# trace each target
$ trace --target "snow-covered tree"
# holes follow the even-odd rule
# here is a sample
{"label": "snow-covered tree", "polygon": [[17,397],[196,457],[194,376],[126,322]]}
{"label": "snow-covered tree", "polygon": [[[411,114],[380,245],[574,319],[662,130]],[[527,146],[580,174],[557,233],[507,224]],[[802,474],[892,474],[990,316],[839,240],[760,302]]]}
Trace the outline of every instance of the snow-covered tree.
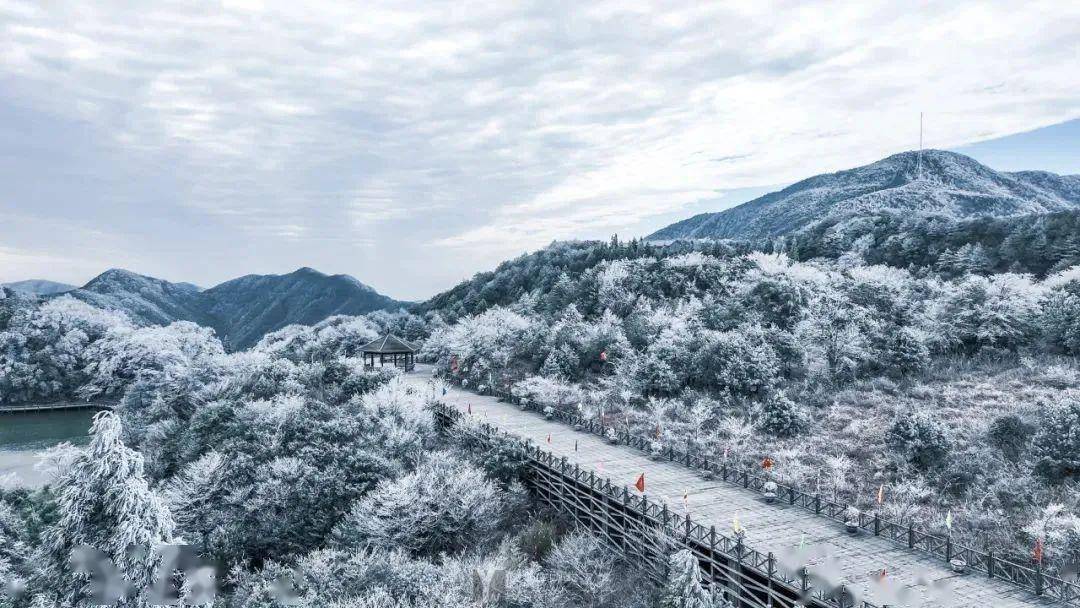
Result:
{"label": "snow-covered tree", "polygon": [[1071,396],[1065,400],[1049,407],[1039,422],[1039,426],[1031,444],[1031,452],[1038,472],[1051,481],[1058,482],[1080,477],[1080,399]]}
{"label": "snow-covered tree", "polygon": [[68,561],[73,551],[82,544],[101,551],[112,560],[137,590],[148,590],[156,563],[151,552],[142,553],[129,551],[131,546],[150,549],[173,540],[174,525],[173,518],[164,500],[150,488],[143,474],[143,457],[123,443],[120,419],[108,412],[101,412],[94,417],[89,446],[77,452],[68,469],[53,480],[58,518],[45,532],[40,560],[48,593],[58,601],[76,603],[84,598],[84,580],[70,571]]}
{"label": "snow-covered tree", "polygon": [[566,595],[567,605],[593,607],[606,606],[618,590],[614,583],[615,556],[594,537],[585,533],[578,532],[568,535],[559,541],[545,559],[545,566],[553,583],[560,587]]}
{"label": "snow-covered tree", "polygon": [[907,411],[898,414],[886,432],[886,443],[901,459],[921,469],[926,470],[942,465],[951,448],[951,440],[945,427],[927,411]]}
{"label": "snow-covered tree", "polygon": [[688,549],[682,549],[669,557],[668,580],[661,604],[665,608],[729,608],[731,604],[718,595],[706,590],[702,585],[700,569],[697,559]]}
{"label": "snow-covered tree", "polygon": [[345,546],[367,546],[404,549],[415,555],[436,555],[440,552],[454,552],[488,542],[501,524],[504,507],[503,493],[476,467],[449,454],[435,454],[413,472],[398,479],[381,484],[367,496],[358,501],[335,530],[335,537]]}

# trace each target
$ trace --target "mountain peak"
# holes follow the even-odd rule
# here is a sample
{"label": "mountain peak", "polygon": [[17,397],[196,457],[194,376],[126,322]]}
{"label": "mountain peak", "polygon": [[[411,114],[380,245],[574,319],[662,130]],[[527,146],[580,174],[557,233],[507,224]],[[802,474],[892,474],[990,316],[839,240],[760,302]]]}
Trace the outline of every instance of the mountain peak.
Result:
{"label": "mountain peak", "polygon": [[815,176],[725,211],[698,215],[662,229],[645,238],[652,240],[669,240],[683,238],[765,239],[796,232],[815,222],[840,216],[866,215],[883,211],[910,213],[932,213],[958,218],[985,216],[1007,216],[1058,211],[1080,206],[1080,189],[1075,180],[1041,172],[1000,173],[962,154],[943,150],[929,150],[901,152],[867,165],[834,173]]}

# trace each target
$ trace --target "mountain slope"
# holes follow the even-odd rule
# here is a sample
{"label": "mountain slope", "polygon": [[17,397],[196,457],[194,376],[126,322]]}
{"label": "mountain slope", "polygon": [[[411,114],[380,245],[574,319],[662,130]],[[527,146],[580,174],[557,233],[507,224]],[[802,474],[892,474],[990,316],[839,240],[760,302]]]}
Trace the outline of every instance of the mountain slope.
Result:
{"label": "mountain slope", "polygon": [[96,277],[82,287],[67,294],[99,308],[125,311],[135,323],[142,325],[165,325],[177,320],[186,320],[205,325],[210,325],[210,319],[201,305],[199,288],[183,283],[173,283],[120,269],[111,269]]}
{"label": "mountain slope", "polygon": [[1080,176],[1059,176],[1048,172],[1030,171],[1011,173],[997,172],[964,155],[938,150],[926,150],[921,153],[905,152],[859,168],[816,176],[722,212],[701,214],[666,227],[649,236],[647,240],[668,240],[684,238],[762,239],[795,232],[817,221],[838,217],[888,211],[936,213],[956,218],[987,216],[999,217],[1059,211],[1080,207]]}
{"label": "mountain slope", "polygon": [[358,315],[377,310],[398,308],[407,304],[380,294],[373,289],[346,275],[329,276],[309,268],[302,268],[286,275],[247,275],[205,290],[186,283],[174,283],[118,269],[106,271],[83,286],[65,294],[100,308],[124,311],[139,325],[163,325],[182,319],[213,328],[231,349],[247,348],[257,342],[264,334],[291,324],[314,324],[336,314]]}
{"label": "mountain slope", "polygon": [[33,279],[1,284],[0,287],[6,287],[16,292],[27,295],[52,295],[76,289],[75,286],[47,280]]}
{"label": "mountain slope", "polygon": [[235,349],[248,347],[254,344],[265,334],[291,324],[312,325],[333,315],[359,315],[376,310],[396,308],[404,304],[379,293],[348,275],[326,275],[309,268],[302,268],[288,275],[249,275],[225,282],[202,293],[201,298],[206,311],[214,320],[213,325],[220,335],[227,337],[229,346]]}

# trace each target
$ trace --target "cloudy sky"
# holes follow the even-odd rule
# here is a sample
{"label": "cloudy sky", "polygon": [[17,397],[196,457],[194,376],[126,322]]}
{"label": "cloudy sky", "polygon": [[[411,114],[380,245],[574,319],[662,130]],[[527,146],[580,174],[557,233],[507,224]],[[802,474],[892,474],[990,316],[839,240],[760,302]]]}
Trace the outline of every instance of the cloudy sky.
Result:
{"label": "cloudy sky", "polygon": [[420,299],[507,258],[558,239],[642,235],[693,212],[716,210],[811,174],[856,166],[918,145],[918,111],[926,111],[928,147],[955,148],[1044,127],[1045,141],[1065,141],[1066,153],[1035,136],[981,148],[999,164],[1080,172],[1076,120],[1080,113],[1080,4],[1056,0],[1024,3],[953,0],[938,3],[594,2],[353,2],[305,7],[294,1],[152,2],[0,1],[0,281],[40,277],[80,284],[109,266],[206,286],[243,274],[288,272],[300,266],[351,274],[393,297]]}

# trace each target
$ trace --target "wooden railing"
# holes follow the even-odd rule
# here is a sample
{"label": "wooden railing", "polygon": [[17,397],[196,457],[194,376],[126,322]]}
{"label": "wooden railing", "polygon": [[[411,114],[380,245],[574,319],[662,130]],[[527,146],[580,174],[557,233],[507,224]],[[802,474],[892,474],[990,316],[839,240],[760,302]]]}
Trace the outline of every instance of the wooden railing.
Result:
{"label": "wooden railing", "polygon": [[[1070,605],[1080,605],[1080,585],[1046,574],[1039,564],[1031,567],[1000,558],[991,550],[983,551],[953,542],[950,537],[933,534],[911,523],[904,525],[876,515],[860,512],[857,518],[858,528],[941,559],[950,564],[955,559],[962,560],[967,570],[1005,581],[1040,596],[1045,596]],[[849,504],[840,503],[794,486],[776,482],[756,470],[696,454],[668,445],[662,447],[661,457],[699,471],[706,471],[725,482],[762,493],[766,482],[776,483],[777,499],[839,522],[846,523]],[[532,411],[543,413],[546,407],[552,407],[554,419],[601,437],[615,427],[606,427],[597,420],[585,417],[568,409],[522,401],[508,392],[489,387],[484,392]],[[618,442],[649,453],[654,440],[615,429]],[[460,384],[459,379],[451,378],[454,382]]]}
{"label": "wooden railing", "polygon": [[[455,431],[468,434],[472,440],[489,446],[501,441],[519,445],[528,463],[527,485],[542,501],[573,518],[577,524],[590,530],[610,546],[641,565],[658,584],[666,581],[667,556],[676,548],[687,548],[697,557],[704,581],[736,606],[743,608],[791,608],[797,605],[818,608],[853,608],[852,594],[843,586],[832,589],[814,587],[811,574],[804,567],[795,578],[782,573],[773,554],[760,552],[746,545],[742,539],[719,533],[714,526],[705,527],[693,521],[689,515],[680,515],[642,495],[631,494],[627,489],[567,461],[487,424],[466,427],[460,424],[461,412],[436,402],[432,408],[441,428],[458,427]],[[873,604],[859,602],[859,608],[878,608]]]}

